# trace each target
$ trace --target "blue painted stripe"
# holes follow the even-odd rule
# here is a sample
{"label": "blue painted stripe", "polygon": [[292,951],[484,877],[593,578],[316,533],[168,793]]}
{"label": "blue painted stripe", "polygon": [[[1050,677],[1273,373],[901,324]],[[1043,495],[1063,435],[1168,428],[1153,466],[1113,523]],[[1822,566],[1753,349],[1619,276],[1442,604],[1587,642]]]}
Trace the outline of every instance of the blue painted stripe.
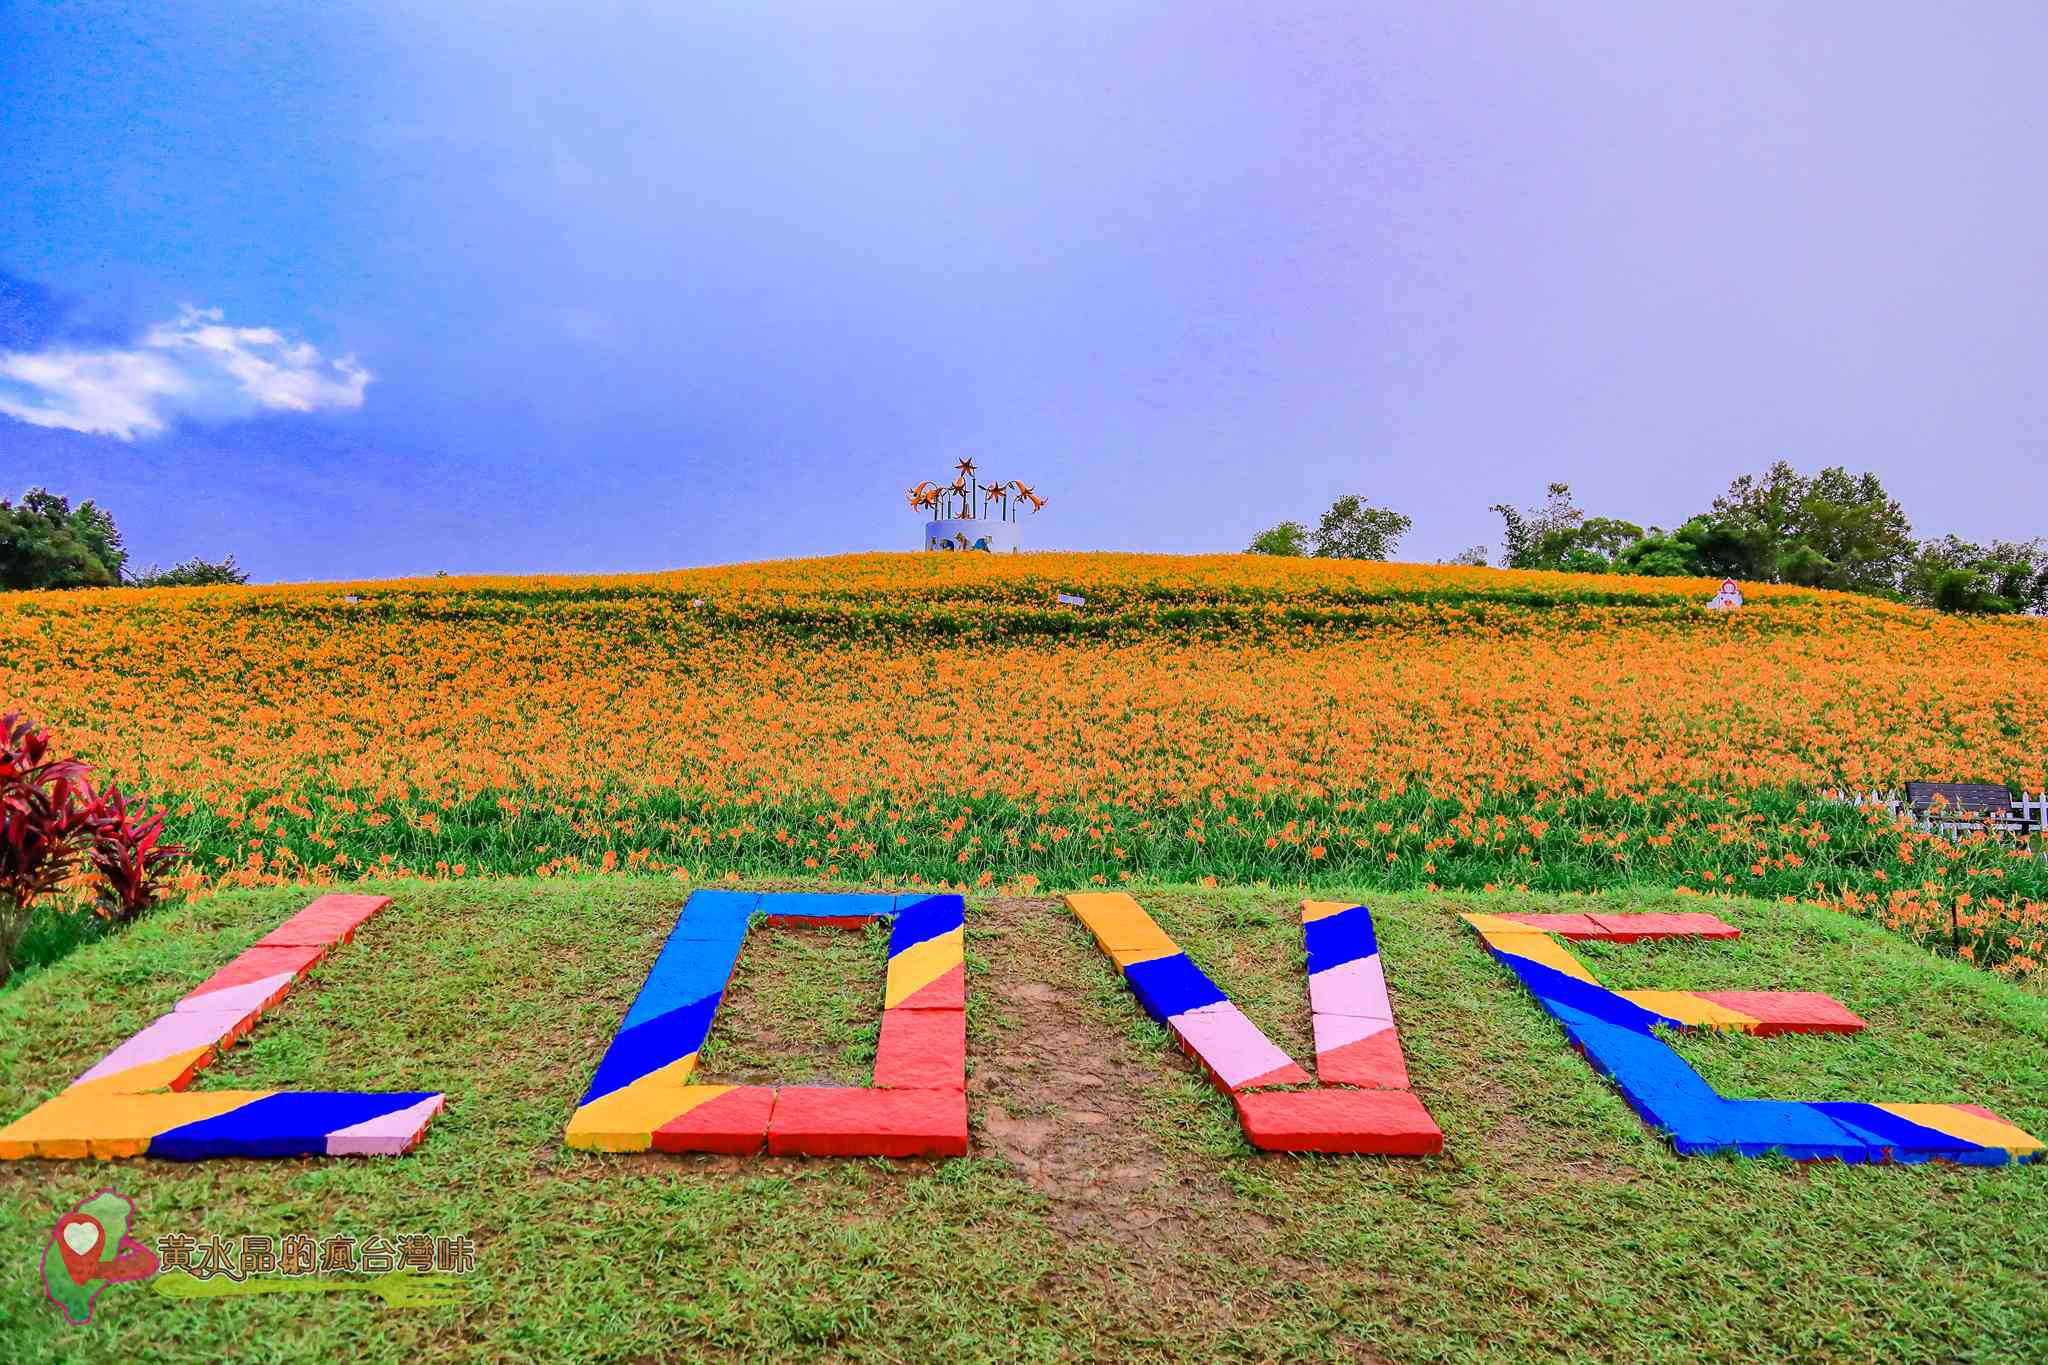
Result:
{"label": "blue painted stripe", "polygon": [[[1983,1166],[2001,1166],[2014,1161],[2014,1155],[2006,1149],[1992,1147],[1980,1147],[1974,1151],[1967,1151],[1948,1159],[1962,1165]],[[2041,1160],[2042,1154],[2038,1151],[2018,1158],[2018,1164],[2025,1164]]]}
{"label": "blue painted stripe", "polygon": [[434,1092],[369,1093],[351,1092],[289,1092],[271,1095],[216,1116],[178,1127],[150,1139],[147,1155],[177,1160],[194,1160],[223,1157],[274,1158],[325,1154],[329,1134],[407,1108],[429,1099]]}
{"label": "blue painted stripe", "polygon": [[1127,984],[1147,1012],[1163,1023],[1176,1015],[1207,1005],[1227,1002],[1228,996],[1182,952],[1168,956],[1132,964],[1124,968]]}
{"label": "blue painted stripe", "polygon": [[1869,1139],[1891,1148],[1893,1160],[1911,1164],[1932,1160],[1962,1161],[1987,1151],[2003,1152],[1912,1121],[1873,1104],[1857,1102],[1818,1102],[1813,1107],[1839,1123],[1868,1135]]}
{"label": "blue painted stripe", "polygon": [[1493,949],[1495,956],[1517,976],[1528,990],[1547,1006],[1561,1005],[1627,1029],[1647,1034],[1653,1025],[1681,1028],[1680,1022],[1644,1008],[1608,990],[1519,955]]}
{"label": "blue painted stripe", "polygon": [[729,937],[743,937],[753,914],[762,899],[759,894],[714,890],[697,890],[689,896],[671,934],[670,939],[723,939]]}
{"label": "blue painted stripe", "polygon": [[956,895],[917,898],[909,904],[903,903],[906,898],[898,897],[895,921],[888,947],[888,954],[892,957],[919,943],[944,935],[964,926],[964,898]]}
{"label": "blue painted stripe", "polygon": [[1685,1113],[1702,1119],[1723,1100],[1717,1091],[1661,1039],[1560,1005],[1555,1011],[1570,1037],[1597,1071],[1611,1078],[1636,1105],[1654,1110],[1665,1126],[1672,1126],[1670,1119]]}
{"label": "blue painted stripe", "polygon": [[892,894],[841,893],[764,893],[760,898],[759,909],[770,916],[799,916],[821,918],[872,918],[890,915],[894,910],[896,897]]}
{"label": "blue painted stripe", "polygon": [[623,1031],[722,991],[729,982],[743,943],[744,928],[736,934],[718,939],[670,939],[648,973],[640,991],[620,1025]]}
{"label": "blue painted stripe", "polygon": [[1359,905],[1319,919],[1306,921],[1303,926],[1309,974],[1370,956],[1378,951],[1373,922],[1369,908]]}
{"label": "blue painted stripe", "polygon": [[1727,1142],[1744,1156],[1758,1156],[1775,1153],[1797,1160],[1840,1159],[1854,1164],[1883,1159],[1883,1147],[1875,1147],[1841,1127],[1810,1103],[1767,1099],[1727,1100],[1717,1119]]}
{"label": "blue painted stripe", "polygon": [[1667,1130],[1681,1156],[1733,1150],[1749,1157],[1774,1152],[1799,1160],[1836,1159],[1858,1164],[1883,1159],[1883,1148],[1834,1120],[1818,1106],[1796,1101],[1731,1099],[1722,1096],[1658,1036],[1610,1023],[1564,1005],[1550,1006],[1596,1070],[1610,1077],[1636,1112],[1653,1125]]}
{"label": "blue painted stripe", "polygon": [[710,1028],[723,992],[717,992],[621,1031],[614,1037],[579,1105],[586,1104],[701,1049]]}
{"label": "blue painted stripe", "polygon": [[1727,1102],[1674,1051],[1658,1037],[1615,1025],[1565,1006],[1550,1006],[1596,1071],[1609,1077],[1633,1110],[1647,1124],[1667,1132],[1679,1154],[1714,1152],[1732,1145],[1734,1139],[1721,1120]]}

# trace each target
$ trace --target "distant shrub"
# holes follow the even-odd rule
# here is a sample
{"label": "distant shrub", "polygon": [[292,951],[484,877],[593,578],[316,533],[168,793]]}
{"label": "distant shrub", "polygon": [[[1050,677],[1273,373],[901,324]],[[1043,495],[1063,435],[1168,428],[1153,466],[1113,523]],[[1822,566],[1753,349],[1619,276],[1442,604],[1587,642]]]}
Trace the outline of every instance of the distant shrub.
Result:
{"label": "distant shrub", "polygon": [[2020,612],[2038,614],[2048,611],[2048,544],[2038,539],[2026,542],[1995,542],[1983,546],[1952,536],[1925,542],[1901,582],[1902,593],[1908,600],[1946,612],[1993,615]]}
{"label": "distant shrub", "polygon": [[166,569],[153,565],[143,573],[130,579],[131,586],[149,588],[224,586],[245,585],[250,575],[236,564],[235,557],[231,554],[221,561],[213,562],[195,556]]}
{"label": "distant shrub", "polygon": [[1248,546],[1247,553],[1291,557],[1305,556],[1310,552],[1308,527],[1298,521],[1288,520],[1259,533]]}
{"label": "distant shrub", "polygon": [[1412,519],[1391,509],[1371,506],[1362,495],[1346,494],[1337,498],[1323,516],[1314,535],[1315,557],[1366,560],[1383,562],[1388,560],[1398,542],[1412,526]]}

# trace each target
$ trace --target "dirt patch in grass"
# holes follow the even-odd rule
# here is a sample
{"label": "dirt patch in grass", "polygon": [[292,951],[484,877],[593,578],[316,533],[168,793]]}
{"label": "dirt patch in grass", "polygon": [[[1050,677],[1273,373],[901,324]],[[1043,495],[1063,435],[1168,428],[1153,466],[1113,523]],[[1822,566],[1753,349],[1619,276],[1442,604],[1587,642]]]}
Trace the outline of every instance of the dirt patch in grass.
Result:
{"label": "dirt patch in grass", "polygon": [[1065,930],[1066,910],[1057,900],[1004,899],[976,903],[975,934],[996,942],[970,984],[987,1017],[978,1019],[969,1089],[974,1149],[1003,1160],[1049,1201],[1054,1222],[1064,1234],[1163,1243],[1183,1230],[1196,1185],[1213,1183],[1213,1178],[1171,1162],[1144,1120],[1142,1092],[1171,1070],[1193,1065],[1167,1048],[1147,1056],[1107,1029],[1081,983],[1091,962]]}

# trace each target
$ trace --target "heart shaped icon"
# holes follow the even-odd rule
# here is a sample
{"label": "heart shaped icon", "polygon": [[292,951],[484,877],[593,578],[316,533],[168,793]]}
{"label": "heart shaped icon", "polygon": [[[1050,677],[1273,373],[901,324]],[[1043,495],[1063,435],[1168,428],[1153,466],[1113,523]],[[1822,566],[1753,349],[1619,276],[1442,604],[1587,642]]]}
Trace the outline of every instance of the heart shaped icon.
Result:
{"label": "heart shaped icon", "polygon": [[56,1228],[57,1251],[73,1283],[83,1285],[100,1276],[98,1252],[102,1249],[105,1234],[98,1220],[87,1214],[73,1212],[60,1220]]}

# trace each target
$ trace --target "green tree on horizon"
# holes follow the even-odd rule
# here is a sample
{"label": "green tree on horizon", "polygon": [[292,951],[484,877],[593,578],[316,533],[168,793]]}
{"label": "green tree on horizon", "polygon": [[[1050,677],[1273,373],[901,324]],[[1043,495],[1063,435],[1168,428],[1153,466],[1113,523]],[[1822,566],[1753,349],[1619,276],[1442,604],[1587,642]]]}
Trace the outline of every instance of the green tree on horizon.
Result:
{"label": "green tree on horizon", "polygon": [[2048,613],[2048,544],[2042,541],[1973,543],[1952,535],[1924,542],[1902,578],[1901,591],[1907,600],[1943,611],[1977,614]]}
{"label": "green tree on horizon", "polygon": [[1319,557],[1386,561],[1397,543],[1413,525],[1411,518],[1387,508],[1371,506],[1361,494],[1346,494],[1337,498],[1325,513],[1314,534],[1314,556]]}
{"label": "green tree on horizon", "polygon": [[67,498],[39,486],[28,489],[15,504],[0,497],[0,590],[62,590],[118,586],[159,587],[241,585],[250,578],[230,554],[218,562],[194,555],[166,569],[153,565],[137,575],[128,573],[129,556],[112,515],[89,499],[73,507]]}
{"label": "green tree on horizon", "polygon": [[1300,557],[1309,553],[1308,528],[1298,521],[1287,520],[1256,534],[1245,553],[1289,557]]}
{"label": "green tree on horizon", "polygon": [[16,504],[0,498],[0,590],[117,586],[122,580],[128,556],[112,517],[90,499],[73,508],[67,499],[40,487],[31,487]]}

